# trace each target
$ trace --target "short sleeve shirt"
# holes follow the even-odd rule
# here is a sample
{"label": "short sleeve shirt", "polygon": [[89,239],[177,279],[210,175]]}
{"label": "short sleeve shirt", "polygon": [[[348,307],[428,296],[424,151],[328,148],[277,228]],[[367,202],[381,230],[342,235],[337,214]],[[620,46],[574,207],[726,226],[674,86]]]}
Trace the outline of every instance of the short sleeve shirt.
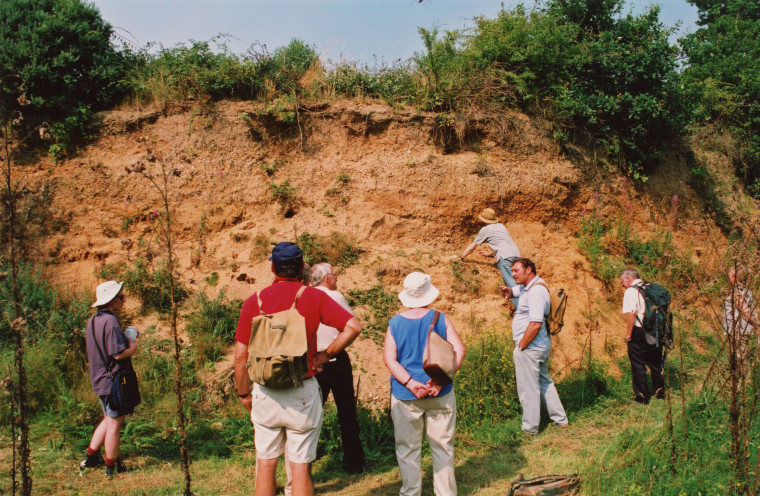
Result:
{"label": "short sleeve shirt", "polygon": [[[320,323],[317,333],[317,351],[325,351],[330,345],[338,336],[340,331],[337,328]],[[344,309],[353,315],[355,315],[344,296],[338,291],[330,289],[324,286],[317,286],[315,288],[324,292]]]}
{"label": "short sleeve shirt", "polygon": [[[338,329],[343,329],[352,316],[324,292],[312,287],[306,287],[296,305],[298,312],[304,317],[305,321],[308,343],[314,342],[320,322]],[[260,292],[263,308],[266,313],[274,313],[286,310],[291,307],[298,291],[303,286],[300,282],[294,279],[276,277],[274,283]],[[243,303],[235,336],[235,340],[246,345],[250,342],[253,318],[260,314],[256,292]],[[315,375],[311,369],[317,352],[317,346],[311,346],[308,353],[310,371],[304,378],[309,378]]]}
{"label": "short sleeve shirt", "polygon": [[126,337],[117,317],[109,311],[98,311],[88,322],[86,329],[86,345],[92,385],[94,393],[99,396],[111,394],[111,381],[108,375],[107,368],[98,350],[98,345],[107,363],[112,363],[112,373],[133,370],[131,358],[127,358],[120,360],[114,360],[114,357],[119,355],[129,347],[129,343]]}
{"label": "short sleeve shirt", "polygon": [[501,259],[516,258],[520,258],[520,252],[504,225],[499,223],[494,223],[482,227],[475,238],[474,243],[479,245],[486,244],[494,251],[494,256],[497,260]]}
{"label": "short sleeve shirt", "polygon": [[543,281],[540,277],[536,276],[530,283],[524,286],[520,285],[516,291],[519,292],[519,298],[514,317],[512,327],[513,338],[516,344],[521,340],[530,322],[541,322],[541,328],[538,334],[528,346],[527,349],[548,350],[551,348],[551,340],[547,331],[545,322],[546,316],[549,312],[551,303],[549,293],[546,287],[536,284]]}
{"label": "short sleeve shirt", "polygon": [[645,310],[645,301],[640,291],[633,286],[641,286],[645,283],[640,279],[635,279],[630,287],[625,290],[623,300],[622,313],[626,314],[631,313],[636,313],[637,317],[636,320],[635,327],[642,327]]}

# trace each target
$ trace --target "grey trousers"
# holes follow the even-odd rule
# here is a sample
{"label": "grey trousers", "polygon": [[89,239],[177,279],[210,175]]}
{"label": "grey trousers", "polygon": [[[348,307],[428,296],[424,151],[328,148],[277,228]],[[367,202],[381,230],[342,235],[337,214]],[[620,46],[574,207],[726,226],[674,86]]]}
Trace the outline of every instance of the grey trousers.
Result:
{"label": "grey trousers", "polygon": [[454,469],[454,448],[456,413],[456,402],[454,390],[442,396],[403,401],[391,396],[391,412],[394,428],[396,454],[402,481],[400,496],[419,496],[422,490],[421,459],[421,452],[423,433],[426,435],[432,456],[434,495],[439,496],[457,496],[457,490]]}
{"label": "grey trousers", "polygon": [[549,356],[549,350],[542,351],[529,348],[522,350],[516,346],[513,352],[513,357],[516,373],[518,395],[523,411],[522,423],[521,427],[523,431],[530,433],[537,433],[540,420],[540,404],[544,401],[551,420],[558,425],[568,424],[568,419],[553,382],[548,375],[547,361]]}

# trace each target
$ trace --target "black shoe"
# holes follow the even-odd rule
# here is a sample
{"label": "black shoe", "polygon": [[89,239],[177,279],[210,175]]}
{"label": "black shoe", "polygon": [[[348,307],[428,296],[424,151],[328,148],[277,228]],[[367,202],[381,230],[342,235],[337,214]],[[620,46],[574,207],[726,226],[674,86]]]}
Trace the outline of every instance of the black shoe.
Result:
{"label": "black shoe", "polygon": [[96,468],[101,466],[104,464],[104,460],[99,452],[91,455],[89,453],[86,457],[79,465],[80,470],[84,470],[88,468]]}
{"label": "black shoe", "polygon": [[106,466],[105,476],[112,478],[115,474],[119,474],[127,472],[126,467],[122,464],[120,460],[111,466]]}
{"label": "black shoe", "polygon": [[364,472],[365,468],[364,464],[356,464],[354,465],[344,465],[343,468],[346,473],[351,474],[360,474]]}
{"label": "black shoe", "polygon": [[649,400],[650,399],[637,396],[630,399],[632,400],[630,401],[645,405],[647,405],[649,404]]}
{"label": "black shoe", "polygon": [[655,392],[654,397],[661,400],[665,399],[665,392],[663,388],[660,388]]}

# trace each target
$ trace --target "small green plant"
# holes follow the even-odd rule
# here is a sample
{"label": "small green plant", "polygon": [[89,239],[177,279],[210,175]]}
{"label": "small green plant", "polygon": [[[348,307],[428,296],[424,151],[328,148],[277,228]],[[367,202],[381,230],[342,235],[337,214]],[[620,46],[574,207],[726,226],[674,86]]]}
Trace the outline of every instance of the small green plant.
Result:
{"label": "small green plant", "polygon": [[247,241],[251,238],[249,233],[239,232],[234,232],[236,233],[231,233],[231,239],[236,243]]}
{"label": "small green plant", "polygon": [[128,233],[133,223],[139,219],[139,216],[136,214],[132,215],[123,217],[122,222],[121,228],[123,233]]}
{"label": "small green plant", "polygon": [[295,188],[290,183],[290,179],[288,178],[280,184],[273,183],[269,185],[270,196],[279,203],[281,213],[283,213],[287,216],[293,214],[296,206],[297,205],[296,192]]}
{"label": "small green plant", "polygon": [[352,238],[342,233],[333,230],[329,235],[325,236],[307,233],[303,233],[297,238],[297,243],[303,251],[305,263],[312,265],[319,263],[326,262],[336,266],[344,267],[348,267],[356,263],[363,251]]}
{"label": "small green plant", "polygon": [[259,141],[263,140],[264,135],[262,130],[255,124],[251,118],[250,114],[246,113],[240,113],[239,117],[246,125],[248,128],[250,136],[254,141]]}
{"label": "small green plant", "polygon": [[262,233],[258,233],[254,238],[252,242],[252,247],[250,257],[251,260],[260,260],[265,259],[269,256],[272,249],[272,243],[266,235]]}
{"label": "small green plant", "polygon": [[351,306],[355,311],[358,307],[361,311],[360,319],[363,324],[363,334],[369,337],[379,344],[383,343],[389,320],[397,311],[399,307],[398,297],[395,293],[386,291],[382,285],[378,285],[366,290],[360,290],[356,289],[348,291],[347,300]]}
{"label": "small green plant", "polygon": [[284,161],[279,158],[275,160],[270,164],[263,162],[258,166],[269,176],[274,175],[279,168],[283,165]]}
{"label": "small green plant", "polygon": [[338,175],[336,180],[339,184],[343,185],[347,185],[351,180],[351,176],[350,175],[345,173],[342,173]]}
{"label": "small green plant", "polygon": [[217,286],[219,279],[219,274],[216,272],[212,272],[210,275],[205,278],[205,280],[208,286],[213,287]]}

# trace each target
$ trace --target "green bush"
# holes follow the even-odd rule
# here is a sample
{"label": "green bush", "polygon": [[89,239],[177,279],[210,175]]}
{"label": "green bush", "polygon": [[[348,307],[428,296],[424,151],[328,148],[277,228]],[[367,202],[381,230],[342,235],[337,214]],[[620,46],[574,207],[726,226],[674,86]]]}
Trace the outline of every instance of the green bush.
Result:
{"label": "green bush", "polygon": [[20,126],[27,132],[39,126],[49,127],[53,140],[51,151],[57,159],[69,152],[76,141],[87,136],[86,125],[90,108],[105,105],[112,101],[119,88],[118,82],[124,71],[124,61],[110,43],[112,28],[101,17],[95,6],[76,0],[4,0],[0,5],[0,120],[4,123],[21,116]]}
{"label": "green bush", "polygon": [[467,355],[455,378],[457,401],[457,423],[465,429],[470,430],[480,428],[486,423],[496,423],[506,421],[520,415],[521,411],[517,396],[516,381],[512,353],[515,344],[511,336],[492,330],[465,337]]}
{"label": "green bush", "polygon": [[242,302],[238,300],[228,301],[222,288],[215,299],[210,299],[203,291],[198,295],[194,310],[186,315],[186,330],[190,338],[198,364],[208,361],[215,362],[225,355],[225,352],[233,342],[235,332]]}
{"label": "green bush", "polygon": [[288,177],[280,184],[273,183],[269,185],[269,193],[272,198],[279,203],[281,212],[287,215],[292,213],[297,204],[296,192],[295,188],[290,184],[290,180]]}
{"label": "green bush", "polygon": [[[160,262],[157,267],[149,253],[141,256],[135,260],[131,266],[106,264],[101,268],[100,276],[105,279],[123,280],[127,291],[138,298],[141,302],[144,310],[155,310],[166,315],[171,309],[170,275],[165,261]],[[178,307],[189,295],[189,291],[179,277],[175,276],[174,300]]]}
{"label": "green bush", "polygon": [[369,337],[378,344],[382,344],[388,327],[388,322],[398,310],[399,306],[397,295],[384,289],[382,285],[378,285],[366,290],[360,290],[356,289],[348,291],[347,300],[349,304],[355,311],[359,310],[359,316],[363,326],[362,334]]}
{"label": "green bush", "polygon": [[328,235],[324,236],[316,234],[304,233],[298,236],[297,243],[302,250],[304,255],[304,262],[310,265],[314,265],[318,263],[329,263],[334,266],[346,268],[356,263],[364,250],[358,246],[352,238],[340,232],[334,231]]}

